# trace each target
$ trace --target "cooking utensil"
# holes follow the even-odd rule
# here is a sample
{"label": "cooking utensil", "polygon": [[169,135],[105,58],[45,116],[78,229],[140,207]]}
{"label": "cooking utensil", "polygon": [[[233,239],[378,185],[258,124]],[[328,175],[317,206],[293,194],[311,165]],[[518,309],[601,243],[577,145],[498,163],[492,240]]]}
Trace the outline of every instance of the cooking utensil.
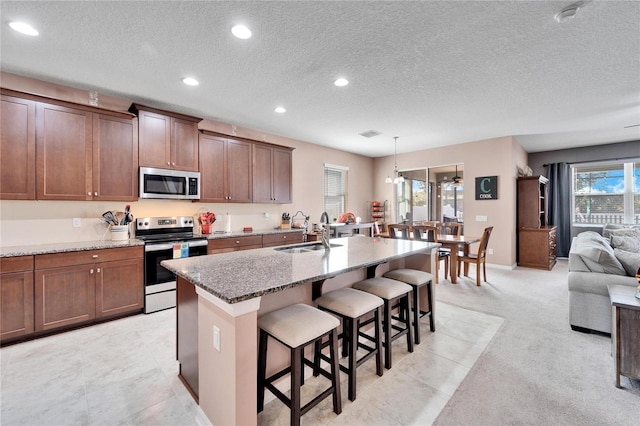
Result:
{"label": "cooking utensil", "polygon": [[107,211],[102,214],[103,219],[109,224],[114,225],[118,225],[118,222],[113,212],[111,211]]}

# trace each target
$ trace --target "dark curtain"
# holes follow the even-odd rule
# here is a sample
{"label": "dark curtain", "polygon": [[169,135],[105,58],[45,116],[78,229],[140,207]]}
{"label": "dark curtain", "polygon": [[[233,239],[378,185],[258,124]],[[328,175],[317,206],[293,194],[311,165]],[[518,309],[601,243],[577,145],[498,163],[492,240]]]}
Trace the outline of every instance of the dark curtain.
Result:
{"label": "dark curtain", "polygon": [[568,257],[571,243],[571,173],[570,166],[566,163],[555,163],[548,164],[547,175],[549,182],[549,224],[557,226],[557,244],[556,255],[559,257]]}

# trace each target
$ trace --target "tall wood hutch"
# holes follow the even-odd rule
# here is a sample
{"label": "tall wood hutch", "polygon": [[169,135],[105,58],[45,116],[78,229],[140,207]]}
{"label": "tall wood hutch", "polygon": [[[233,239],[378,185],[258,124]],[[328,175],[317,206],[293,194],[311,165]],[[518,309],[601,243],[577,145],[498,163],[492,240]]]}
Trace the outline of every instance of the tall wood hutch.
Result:
{"label": "tall wood hutch", "polygon": [[518,245],[518,266],[551,270],[556,262],[556,226],[549,226],[548,205],[548,178],[541,176],[518,177],[517,193]]}

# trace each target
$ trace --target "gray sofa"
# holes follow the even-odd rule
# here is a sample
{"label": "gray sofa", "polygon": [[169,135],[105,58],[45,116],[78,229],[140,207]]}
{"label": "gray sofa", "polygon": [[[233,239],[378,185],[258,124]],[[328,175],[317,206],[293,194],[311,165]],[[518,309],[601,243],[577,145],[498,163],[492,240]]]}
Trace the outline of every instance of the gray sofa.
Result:
{"label": "gray sofa", "polygon": [[569,292],[569,317],[571,328],[577,331],[588,331],[593,330],[605,333],[611,333],[611,308],[607,285],[616,284],[636,287],[638,283],[635,274],[640,266],[640,227],[630,228],[624,228],[619,225],[606,225],[603,229],[603,235],[592,231],[582,232],[573,238],[569,256],[568,288]]}

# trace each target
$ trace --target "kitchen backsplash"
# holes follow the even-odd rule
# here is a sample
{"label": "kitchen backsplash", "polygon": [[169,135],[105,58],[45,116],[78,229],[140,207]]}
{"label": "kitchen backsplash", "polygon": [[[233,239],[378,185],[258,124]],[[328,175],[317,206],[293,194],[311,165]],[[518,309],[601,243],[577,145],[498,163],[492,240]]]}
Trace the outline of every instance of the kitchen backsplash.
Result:
{"label": "kitchen backsplash", "polygon": [[[72,202],[50,201],[3,201],[0,205],[0,246],[7,247],[26,245],[111,239],[107,225],[100,217],[104,211],[123,211],[127,202]],[[209,211],[215,213],[217,218],[212,227],[212,231],[226,231],[226,212],[231,213],[231,231],[238,231],[245,227],[252,227],[257,230],[272,229],[279,226],[282,212],[296,213],[292,205],[218,204],[205,204],[180,201],[156,200],[144,200],[130,203],[134,218],[152,216],[168,216],[187,215],[196,217],[201,212]],[[80,218],[80,227],[74,227],[73,218]],[[133,237],[135,224],[131,224],[131,233]],[[199,233],[199,224],[194,230]]]}

